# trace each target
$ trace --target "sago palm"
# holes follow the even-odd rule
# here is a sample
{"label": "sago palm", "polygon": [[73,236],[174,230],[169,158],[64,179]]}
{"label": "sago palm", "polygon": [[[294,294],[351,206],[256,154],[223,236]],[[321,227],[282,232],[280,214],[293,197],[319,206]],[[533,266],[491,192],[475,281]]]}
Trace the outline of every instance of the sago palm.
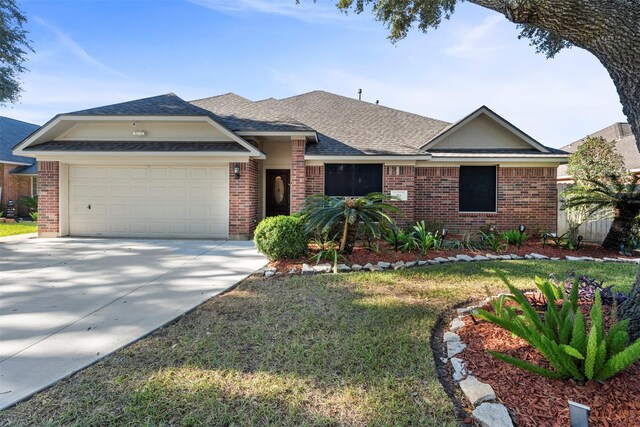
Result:
{"label": "sago palm", "polygon": [[640,188],[638,184],[639,176],[621,178],[611,177],[604,182],[589,180],[587,185],[577,185],[570,187],[563,191],[562,195],[564,199],[562,209],[566,209],[583,206],[588,207],[586,215],[592,215],[604,209],[612,209],[614,213],[614,218],[610,229],[602,245],[604,248],[617,250],[622,245],[626,245],[632,234],[636,219],[640,211]]}
{"label": "sago palm", "polygon": [[331,233],[334,229],[340,236],[339,252],[351,251],[355,242],[359,225],[363,224],[373,236],[380,236],[381,227],[393,227],[394,219],[389,215],[401,212],[398,208],[388,202],[397,198],[380,193],[371,193],[362,197],[337,197],[318,194],[307,197],[300,212],[305,222],[306,231],[310,234],[314,232],[325,235]]}

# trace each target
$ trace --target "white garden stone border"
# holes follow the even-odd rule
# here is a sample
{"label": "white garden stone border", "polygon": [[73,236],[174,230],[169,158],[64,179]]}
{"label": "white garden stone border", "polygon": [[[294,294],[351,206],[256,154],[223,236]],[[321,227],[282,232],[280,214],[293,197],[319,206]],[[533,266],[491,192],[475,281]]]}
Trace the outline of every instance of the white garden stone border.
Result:
{"label": "white garden stone border", "polygon": [[496,297],[486,299],[475,305],[457,309],[457,316],[449,323],[449,330],[444,333],[443,340],[446,345],[447,357],[442,358],[443,364],[451,363],[453,370],[453,380],[461,389],[466,398],[474,408],[471,415],[477,425],[485,427],[514,427],[513,422],[506,407],[498,401],[493,389],[490,385],[480,381],[466,368],[464,360],[457,357],[467,346],[456,332],[465,325],[463,319],[465,315],[473,314],[477,308],[486,305]]}
{"label": "white garden stone border", "polygon": [[[354,264],[350,266],[343,263],[337,265],[337,272],[341,273],[350,272],[372,272],[388,270],[400,270],[408,268],[421,267],[429,265],[441,264],[453,262],[473,262],[507,260],[545,260],[558,261],[562,259],[558,257],[550,257],[535,253],[532,253],[522,256],[514,254],[506,255],[497,255],[491,254],[471,256],[464,254],[460,254],[456,256],[444,257],[438,257],[431,259],[410,261],[406,262],[400,261],[394,263],[382,261],[375,264],[368,263],[363,266],[358,264]],[[296,267],[292,269],[286,274],[291,275],[301,274],[302,275],[310,275],[333,272],[333,267],[331,263],[326,263],[315,265],[311,265],[305,263],[299,271]],[[611,262],[640,264],[640,258],[618,258],[606,257],[602,258],[584,257],[578,257],[567,255],[564,260],[571,261],[600,262]],[[284,274],[273,267],[264,267],[253,273],[253,276],[262,276],[266,277],[279,276]]]}

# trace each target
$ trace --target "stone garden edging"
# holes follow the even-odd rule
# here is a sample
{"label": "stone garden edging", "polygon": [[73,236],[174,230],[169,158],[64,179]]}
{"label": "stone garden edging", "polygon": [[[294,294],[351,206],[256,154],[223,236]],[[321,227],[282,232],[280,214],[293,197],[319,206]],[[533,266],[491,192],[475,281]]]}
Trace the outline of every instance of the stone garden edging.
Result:
{"label": "stone garden edging", "polygon": [[[337,265],[336,269],[338,273],[354,272],[372,272],[390,270],[399,270],[430,265],[442,264],[454,262],[474,262],[508,260],[545,260],[558,261],[562,259],[558,257],[550,257],[535,253],[531,253],[523,256],[514,254],[506,255],[497,255],[491,254],[470,256],[465,254],[460,254],[456,256],[444,257],[437,257],[432,259],[411,261],[407,262],[399,261],[395,263],[381,261],[375,264],[368,263],[364,265],[354,264],[350,266],[343,263]],[[309,275],[329,273],[333,273],[333,266],[329,263],[310,265],[305,263],[300,270],[296,268],[292,268],[286,275]],[[578,257],[567,255],[564,259],[568,261],[601,262],[612,262],[640,264],[640,258],[618,258],[606,257],[602,258],[584,257]],[[280,276],[284,274],[273,267],[264,267],[253,273],[253,276],[263,276],[265,277]]]}

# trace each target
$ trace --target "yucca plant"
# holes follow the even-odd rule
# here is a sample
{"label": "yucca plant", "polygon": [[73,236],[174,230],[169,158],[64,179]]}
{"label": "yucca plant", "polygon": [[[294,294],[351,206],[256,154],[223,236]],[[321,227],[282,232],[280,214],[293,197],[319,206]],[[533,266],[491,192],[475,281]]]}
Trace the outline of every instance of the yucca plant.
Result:
{"label": "yucca plant", "polygon": [[[573,378],[578,381],[593,380],[603,381],[615,375],[640,359],[640,339],[629,346],[628,321],[623,321],[612,324],[608,331],[605,331],[600,293],[596,293],[595,301],[590,312],[591,326],[587,332],[586,320],[582,314],[578,302],[578,284],[575,282],[567,299],[561,287],[554,285],[551,281],[535,278],[536,286],[548,301],[546,310],[542,316],[535,310],[523,292],[516,288],[503,276],[511,295],[502,295],[492,303],[495,314],[484,310],[478,310],[481,317],[505,329],[526,341],[540,352],[553,368],[548,369],[502,353],[489,351],[494,357],[535,374],[557,379]],[[515,302],[515,306],[509,306],[504,303],[508,300]],[[560,309],[557,305],[562,300]]]}
{"label": "yucca plant", "polygon": [[362,197],[341,197],[327,196],[319,194],[307,196],[300,212],[305,223],[305,228],[308,234],[316,233],[327,236],[333,229],[339,228],[339,252],[351,251],[357,237],[358,227],[362,224],[374,237],[380,237],[382,227],[389,228],[394,227],[394,219],[388,214],[398,214],[401,210],[388,202],[397,198],[380,193],[371,193]]}
{"label": "yucca plant", "polygon": [[432,232],[428,231],[425,221],[418,221],[413,227],[412,235],[416,242],[416,243],[422,254],[424,253],[438,244],[437,239],[437,233],[434,235]]}
{"label": "yucca plant", "polygon": [[501,238],[504,240],[507,245],[512,244],[520,247],[529,237],[526,233],[522,233],[516,229],[512,229],[506,231],[501,234]]}

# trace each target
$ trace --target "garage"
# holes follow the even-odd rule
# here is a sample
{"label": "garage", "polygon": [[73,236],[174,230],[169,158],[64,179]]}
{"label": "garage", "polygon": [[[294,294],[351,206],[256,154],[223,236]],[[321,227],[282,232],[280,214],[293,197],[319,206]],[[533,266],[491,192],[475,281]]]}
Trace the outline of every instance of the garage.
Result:
{"label": "garage", "polygon": [[228,238],[228,166],[169,166],[147,165],[121,166],[91,165],[69,165],[69,235],[74,236],[160,238]]}

